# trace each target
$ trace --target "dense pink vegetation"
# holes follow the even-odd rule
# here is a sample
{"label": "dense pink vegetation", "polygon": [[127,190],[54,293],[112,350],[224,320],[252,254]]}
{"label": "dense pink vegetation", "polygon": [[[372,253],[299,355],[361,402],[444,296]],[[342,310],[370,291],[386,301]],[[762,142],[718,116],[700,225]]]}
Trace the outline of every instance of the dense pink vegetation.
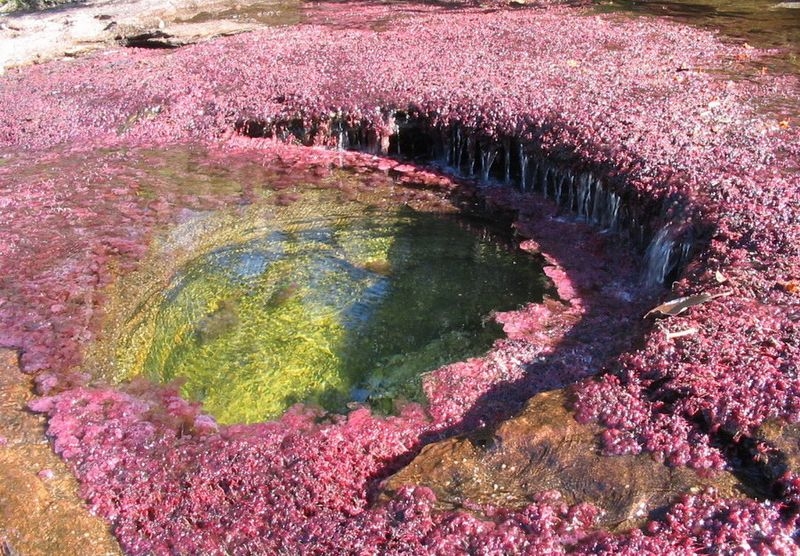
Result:
{"label": "dense pink vegetation", "polygon": [[[799,130],[778,123],[786,114],[755,111],[753,98],[767,107],[797,92],[796,79],[757,75],[734,82],[709,69],[747,73],[754,50],[721,44],[710,34],[651,21],[584,16],[565,8],[500,12],[408,10],[361,6],[364,19],[403,15],[402,24],[383,31],[320,24],[274,29],[168,52],[126,50],[8,72],[0,88],[0,143],[15,153],[0,169],[1,343],[24,347],[23,364],[53,396],[36,400],[34,409],[48,413],[56,450],[71,464],[92,507],[111,522],[124,547],[132,553],[213,552],[514,554],[544,551],[675,552],[714,547],[725,554],[739,549],[793,553],[800,495],[796,475],[785,476],[781,498],[773,502],[722,500],[712,493],[687,497],[641,531],[615,536],[591,533],[592,507],[566,507],[548,496],[520,512],[497,511],[484,521],[464,513],[435,512],[430,491],[409,489],[387,505],[372,505],[377,483],[435,435],[497,421],[536,391],[573,384],[578,417],[606,424],[605,449],[613,454],[648,450],[672,464],[718,469],[726,460],[711,440],[719,431],[744,436],[769,418],[800,422],[800,296],[791,281],[800,279],[800,201],[796,181],[800,158]],[[424,386],[431,400],[427,413],[412,404],[400,416],[380,420],[361,408],[344,417],[326,418],[298,407],[276,423],[221,428],[172,393],[134,385],[124,390],[81,386],[88,378],[75,373],[83,345],[95,334],[100,288],[140,257],[153,226],[175,220],[177,203],[136,197],[136,178],[111,160],[47,177],[24,168],[64,155],[53,146],[157,145],[177,141],[216,141],[232,153],[263,143],[234,136],[251,125],[272,126],[276,134],[302,121],[310,143],[333,145],[332,114],[363,125],[377,143],[393,131],[388,115],[398,107],[433,127],[459,124],[466,134],[484,141],[512,135],[574,170],[589,168],[645,219],[660,222],[692,218],[709,235],[673,290],[677,294],[731,292],[659,324],[641,320],[643,294],[635,286],[636,265],[614,237],[556,218],[554,205],[537,203],[507,187],[486,191],[486,204],[519,211],[516,229],[555,264],[547,271],[563,300],[498,315],[509,336],[485,356],[432,372]],[[289,149],[266,145],[270,157],[318,158],[321,170],[336,162],[312,150],[297,156]],[[348,162],[408,175],[383,159],[351,156]],[[695,333],[673,339],[664,333],[692,329]],[[675,201],[673,209],[660,212],[665,197]]]}

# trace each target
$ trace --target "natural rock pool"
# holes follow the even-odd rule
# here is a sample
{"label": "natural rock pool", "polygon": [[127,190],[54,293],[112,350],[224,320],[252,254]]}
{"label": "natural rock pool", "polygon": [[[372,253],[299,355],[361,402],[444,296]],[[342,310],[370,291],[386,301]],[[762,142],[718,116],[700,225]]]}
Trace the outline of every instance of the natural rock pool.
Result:
{"label": "natural rock pool", "polygon": [[[250,423],[278,417],[296,402],[317,403],[332,411],[345,412],[349,403],[365,403],[381,412],[392,412],[396,402],[424,401],[419,374],[484,353],[503,333],[493,314],[542,300],[546,277],[532,255],[514,249],[485,223],[459,215],[457,206],[432,194],[420,192],[414,209],[390,178],[364,180],[344,170],[327,179],[300,174],[296,183],[282,178],[275,189],[270,183],[269,168],[252,169],[244,166],[230,170],[217,188],[225,192],[246,187],[236,180],[248,180],[253,192],[250,203],[216,211],[185,211],[179,224],[160,234],[155,252],[139,271],[121,278],[117,287],[124,295],[107,320],[124,322],[115,331],[109,327],[103,332],[113,338],[113,346],[95,348],[112,352],[106,362],[93,362],[98,368],[116,367],[114,379],[144,376],[161,384],[181,380],[181,392],[224,423]],[[198,181],[206,182],[205,195],[214,195],[213,178],[203,167],[182,174],[168,165],[172,182],[164,183],[167,191],[191,190]],[[150,185],[146,195],[160,199],[166,192]],[[144,164],[164,165],[156,153],[149,154]],[[252,183],[258,171],[264,174],[265,183]]]}

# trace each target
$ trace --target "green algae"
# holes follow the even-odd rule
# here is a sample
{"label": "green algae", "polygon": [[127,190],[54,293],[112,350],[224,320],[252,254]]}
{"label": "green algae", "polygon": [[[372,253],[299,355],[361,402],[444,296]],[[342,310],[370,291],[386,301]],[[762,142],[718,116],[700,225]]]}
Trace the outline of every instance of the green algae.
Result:
{"label": "green algae", "polygon": [[[499,240],[490,229],[459,216],[459,201],[447,199],[445,190],[400,187],[384,173],[340,168],[329,162],[305,164],[249,152],[213,151],[185,144],[164,150],[123,149],[70,153],[55,164],[47,160],[35,168],[37,178],[82,169],[86,181],[76,185],[86,196],[86,214],[108,211],[121,202],[124,210],[118,225],[129,226],[131,246],[141,245],[145,256],[109,251],[108,274],[93,326],[95,338],[84,346],[82,367],[96,382],[118,384],[141,377],[160,383],[178,382],[184,396],[199,403],[222,423],[254,422],[276,417],[296,402],[318,404],[329,411],[342,412],[354,404],[367,404],[378,411],[391,412],[406,401],[425,401],[420,377],[437,367],[484,353],[503,333],[491,314],[541,300],[546,280],[537,261]],[[146,233],[129,223],[143,214],[153,225]],[[79,224],[88,227],[102,225],[90,218]]]}
{"label": "green algae", "polygon": [[450,215],[421,212],[400,204],[385,203],[385,191],[360,192],[358,201],[345,202],[341,191],[299,184],[288,206],[268,203],[217,211],[199,211],[160,240],[161,266],[174,268],[165,285],[155,279],[129,316],[116,356],[123,377],[143,375],[160,382],[181,381],[183,395],[198,401],[222,423],[253,422],[275,417],[300,400],[340,412],[356,401],[389,412],[399,400],[423,400],[419,375],[448,363],[483,353],[502,332],[490,314],[541,299],[544,279],[540,267],[525,254],[508,249]]}
{"label": "green algae", "polygon": [[[357,172],[324,163],[306,166],[249,153],[207,151],[190,145],[161,150],[120,149],[70,157],[68,165],[114,169],[103,182],[87,182],[89,190],[100,189],[115,199],[124,196],[154,218],[155,226],[146,236],[132,234],[131,238],[149,245],[149,253],[134,265],[108,262],[112,279],[103,292],[102,322],[98,322],[97,339],[85,346],[83,369],[99,382],[122,383],[142,376],[159,383],[177,382],[185,398],[196,400],[222,423],[254,422],[276,417],[296,402],[312,403],[339,413],[358,403],[388,413],[407,400],[424,402],[420,376],[440,366],[484,353],[503,332],[491,314],[541,300],[545,278],[537,261],[499,240],[490,229],[459,216],[458,202],[447,199],[443,190],[400,187],[381,172]],[[42,169],[53,173],[65,171],[61,165]]]}

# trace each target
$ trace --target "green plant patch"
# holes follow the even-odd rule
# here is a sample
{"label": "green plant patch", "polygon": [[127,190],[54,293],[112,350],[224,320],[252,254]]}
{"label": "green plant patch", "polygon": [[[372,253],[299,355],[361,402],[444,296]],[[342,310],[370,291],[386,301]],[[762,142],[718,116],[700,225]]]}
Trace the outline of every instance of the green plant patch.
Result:
{"label": "green plant patch", "polygon": [[365,403],[388,413],[404,400],[425,401],[420,385],[420,374],[486,351],[502,332],[491,313],[541,300],[544,280],[541,268],[528,254],[510,249],[453,214],[430,213],[385,201],[385,192],[362,190],[354,201],[335,188],[300,186],[264,194],[261,204],[215,211],[199,211],[159,239],[154,267],[168,270],[160,281],[141,273],[128,280],[153,283],[140,291],[117,346],[117,364],[124,379],[142,375],[159,382],[181,381],[183,395],[198,401],[222,423],[255,422],[278,416],[295,402],[314,403],[332,411],[344,411],[351,403]]}

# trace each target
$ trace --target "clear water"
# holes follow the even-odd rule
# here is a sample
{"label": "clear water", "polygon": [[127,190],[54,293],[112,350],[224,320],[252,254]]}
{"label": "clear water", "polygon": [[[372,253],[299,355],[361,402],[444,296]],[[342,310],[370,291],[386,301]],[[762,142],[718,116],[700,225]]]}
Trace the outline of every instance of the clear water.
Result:
{"label": "clear water", "polygon": [[628,11],[638,14],[665,17],[689,24],[716,30],[734,40],[746,42],[755,47],[776,49],[771,55],[759,60],[759,66],[765,66],[774,71],[796,74],[800,73],[800,2],[776,0],[613,0],[598,4],[605,11]]}
{"label": "clear water", "polygon": [[[443,196],[395,187],[387,177],[365,184],[355,175],[343,171],[328,180],[299,175],[296,181],[261,175],[246,163],[222,169],[195,156],[182,158],[172,154],[161,164],[151,163],[149,171],[159,175],[159,184],[139,187],[142,196],[155,199],[169,197],[169,182],[187,184],[209,200],[217,189],[225,199],[238,188],[249,191],[246,202],[230,203],[209,210],[190,202],[177,225],[164,230],[156,239],[152,256],[133,275],[121,276],[108,311],[117,381],[142,375],[159,382],[181,381],[184,396],[198,401],[222,423],[253,422],[274,418],[298,401],[318,404],[331,411],[343,411],[355,403],[364,403],[381,412],[391,412],[405,400],[424,401],[420,375],[446,364],[484,353],[502,333],[491,314],[541,300],[546,279],[539,264],[529,255],[509,247],[490,231],[462,218]],[[258,188],[245,187],[256,179]]]}

